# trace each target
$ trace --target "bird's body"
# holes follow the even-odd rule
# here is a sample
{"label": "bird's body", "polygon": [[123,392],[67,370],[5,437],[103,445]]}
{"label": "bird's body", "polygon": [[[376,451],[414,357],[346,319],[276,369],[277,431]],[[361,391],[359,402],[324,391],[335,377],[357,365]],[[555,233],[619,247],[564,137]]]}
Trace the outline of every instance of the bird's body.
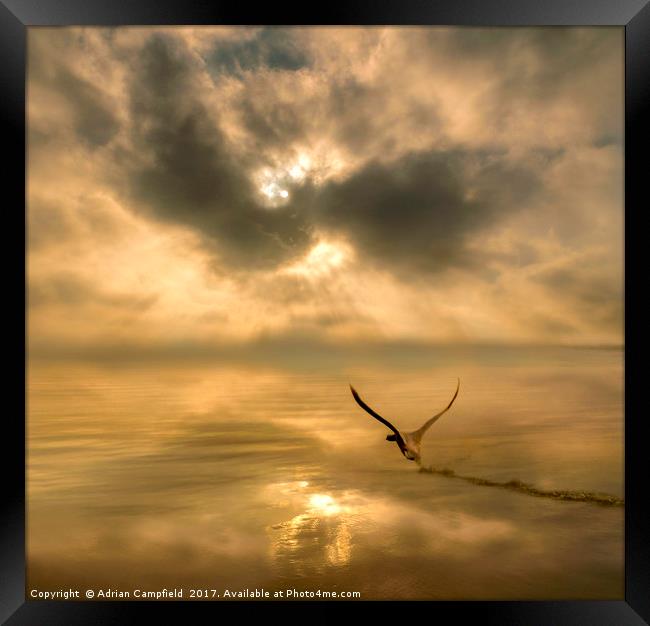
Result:
{"label": "bird's body", "polygon": [[400,431],[387,420],[381,416],[368,406],[360,397],[354,388],[350,385],[351,392],[355,400],[362,408],[376,419],[381,422],[393,431],[393,434],[387,435],[386,440],[396,442],[403,455],[409,460],[413,460],[419,463],[421,458],[421,441],[423,436],[430,426],[446,412],[451,406],[457,397],[459,390],[460,381],[458,380],[456,392],[448,405],[445,409],[428,420],[417,430],[410,432],[404,432]]}

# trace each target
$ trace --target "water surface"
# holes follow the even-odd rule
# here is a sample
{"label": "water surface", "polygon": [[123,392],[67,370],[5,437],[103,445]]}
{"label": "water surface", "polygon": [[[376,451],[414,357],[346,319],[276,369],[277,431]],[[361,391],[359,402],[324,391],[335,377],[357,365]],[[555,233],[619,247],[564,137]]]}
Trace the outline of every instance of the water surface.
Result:
{"label": "water surface", "polygon": [[621,599],[623,595],[623,507],[553,499],[423,471],[402,457],[396,445],[383,440],[388,431],[354,404],[347,384],[351,381],[370,405],[404,429],[413,429],[448,403],[459,375],[462,387],[455,405],[426,433],[422,464],[491,482],[520,481],[543,491],[570,490],[623,496],[623,362],[621,351],[560,349],[541,352],[525,349],[419,362],[342,363],[320,367],[275,367],[270,364],[148,364],[103,366],[69,362],[30,363],[28,385],[28,589],[76,588],[150,589],[185,588],[358,591],[363,599]]}

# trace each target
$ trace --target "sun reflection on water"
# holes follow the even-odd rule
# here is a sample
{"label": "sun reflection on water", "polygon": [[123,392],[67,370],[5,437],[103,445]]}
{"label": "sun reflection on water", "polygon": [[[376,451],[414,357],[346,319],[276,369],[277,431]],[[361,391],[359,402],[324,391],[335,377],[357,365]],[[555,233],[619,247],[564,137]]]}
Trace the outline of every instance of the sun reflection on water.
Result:
{"label": "sun reflection on water", "polygon": [[[273,526],[270,530],[270,557],[274,565],[287,573],[302,575],[321,572],[328,566],[344,566],[350,562],[352,551],[352,532],[354,507],[347,503],[343,504],[327,492],[300,493],[299,505],[304,508],[303,512],[282,523]],[[306,480],[288,485],[278,486],[285,494],[289,491],[296,495],[301,486],[303,491],[310,485]]]}
{"label": "sun reflection on water", "polygon": [[309,499],[309,503],[312,511],[315,511],[325,516],[331,516],[340,513],[342,510],[341,506],[329,495],[325,494],[313,494]]}

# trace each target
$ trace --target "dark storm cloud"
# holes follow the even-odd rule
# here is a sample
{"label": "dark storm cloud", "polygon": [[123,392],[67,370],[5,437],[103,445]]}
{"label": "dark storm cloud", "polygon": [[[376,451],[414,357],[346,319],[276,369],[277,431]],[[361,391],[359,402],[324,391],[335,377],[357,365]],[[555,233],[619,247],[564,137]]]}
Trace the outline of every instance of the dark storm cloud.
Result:
{"label": "dark storm cloud", "polygon": [[[457,151],[412,153],[389,164],[372,162],[343,181],[317,188],[309,184],[292,190],[289,204],[272,210],[259,204],[247,173],[202,104],[192,94],[190,62],[180,44],[163,36],[151,37],[142,52],[131,95],[131,105],[138,146],[150,161],[129,168],[133,191],[158,217],[193,227],[215,245],[223,262],[244,267],[272,267],[302,254],[311,242],[311,228],[333,230],[353,241],[361,253],[396,270],[439,271],[453,265],[476,265],[464,245],[466,237],[521,207],[537,188],[536,176],[524,168],[507,165],[502,154]],[[299,132],[294,128],[287,132],[284,122],[294,124],[290,113],[283,118],[272,118],[252,124],[262,145],[293,137]],[[353,88],[349,98],[366,97]],[[250,102],[243,112],[254,110],[255,104]],[[367,133],[362,128],[360,142]]]}
{"label": "dark storm cloud", "polygon": [[275,70],[296,71],[309,65],[309,59],[305,51],[295,39],[295,35],[291,30],[269,27],[259,31],[250,39],[239,41],[219,41],[212,52],[207,57],[207,64],[210,71],[214,74],[221,74],[240,75],[246,71],[252,71],[264,68]]}
{"label": "dark storm cloud", "polygon": [[220,257],[229,264],[253,267],[274,266],[304,250],[311,240],[307,222],[296,210],[271,210],[260,205],[243,164],[236,159],[230,146],[202,103],[193,95],[194,87],[191,81],[191,62],[181,44],[163,36],[153,36],[144,46],[133,79],[131,106],[138,154],[149,155],[146,164],[135,164],[128,169],[134,196],[150,207],[157,217],[193,227],[214,245]]}
{"label": "dark storm cloud", "polygon": [[536,177],[528,170],[507,164],[497,154],[432,151],[412,154],[392,163],[371,163],[344,182],[327,184],[317,201],[319,219],[331,229],[341,231],[352,240],[362,253],[387,266],[427,272],[445,269],[452,265],[474,265],[474,260],[464,244],[467,237],[522,207],[539,186]]}
{"label": "dark storm cloud", "polygon": [[[253,140],[247,157],[240,157],[246,150],[234,150],[219,126],[213,111],[208,111],[193,80],[201,72],[182,39],[156,34],[147,40],[133,69],[130,96],[135,155],[126,172],[137,205],[147,206],[155,217],[193,228],[216,253],[220,263],[230,268],[274,268],[303,254],[314,241],[313,234],[325,230],[351,240],[362,259],[369,259],[400,275],[437,272],[453,266],[479,268],[487,257],[466,244],[506,217],[525,208],[543,192],[540,181],[546,169],[565,156],[567,148],[555,146],[530,148],[527,158],[514,165],[507,150],[433,150],[411,153],[388,162],[392,147],[387,144],[382,162],[371,161],[345,178],[317,187],[307,179],[301,187],[285,183],[291,198],[285,205],[271,209],[263,205],[251,179],[251,163],[262,164],[267,150],[283,146],[288,150],[308,136],[315,115],[338,141],[359,155],[377,154],[377,142],[395,142],[395,138],[376,131],[387,122],[377,107],[385,87],[363,84],[351,77],[331,80],[324,99],[287,101],[246,81],[236,100],[236,113]],[[497,75],[499,94],[532,97],[571,77],[571,68],[581,70],[609,50],[616,33],[575,32],[565,29],[518,34],[504,28],[493,31],[455,31],[445,44],[467,63],[473,60],[496,64],[505,58],[506,68]],[[247,41],[218,41],[210,59],[228,69],[291,68],[280,50],[299,50],[298,39],[283,29],[263,30]],[[441,123],[435,108],[416,103],[421,117],[417,124],[430,130]],[[536,61],[527,71],[510,57],[518,49],[526,49]],[[506,106],[507,98],[500,98],[485,107]]]}

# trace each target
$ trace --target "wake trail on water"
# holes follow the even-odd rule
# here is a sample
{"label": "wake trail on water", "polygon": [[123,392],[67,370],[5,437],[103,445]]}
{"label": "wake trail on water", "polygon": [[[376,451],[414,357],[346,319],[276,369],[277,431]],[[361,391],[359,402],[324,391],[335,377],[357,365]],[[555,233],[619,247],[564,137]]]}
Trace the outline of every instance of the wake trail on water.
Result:
{"label": "wake trail on water", "polygon": [[476,477],[456,474],[454,470],[446,468],[439,468],[420,466],[419,473],[434,474],[462,480],[479,486],[498,487],[537,497],[542,497],[565,501],[587,502],[605,506],[624,506],[624,499],[613,495],[595,492],[558,490],[543,490],[519,480],[515,479],[506,482],[502,482]]}

